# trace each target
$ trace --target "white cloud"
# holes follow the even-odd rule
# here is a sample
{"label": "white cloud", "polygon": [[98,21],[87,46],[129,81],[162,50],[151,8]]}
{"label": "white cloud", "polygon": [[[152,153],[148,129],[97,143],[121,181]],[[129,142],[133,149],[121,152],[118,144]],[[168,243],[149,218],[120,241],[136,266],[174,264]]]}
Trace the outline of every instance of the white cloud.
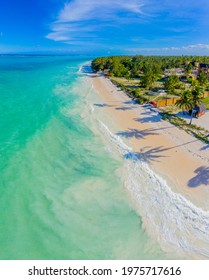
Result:
{"label": "white cloud", "polygon": [[72,22],[79,21],[96,19],[101,20],[110,19],[114,20],[115,15],[120,11],[127,11],[138,14],[142,13],[141,9],[143,5],[141,0],[114,0],[116,1],[108,0],[89,0],[85,2],[85,4],[83,0],[74,0],[69,3],[65,4],[64,8],[61,11],[58,17],[58,22]]}
{"label": "white cloud", "polygon": [[91,32],[96,30],[96,26],[89,26],[82,23],[65,23],[55,22],[51,27],[52,32],[51,32],[45,37],[47,38],[56,41],[66,41],[73,40],[78,34],[78,30],[79,32],[79,36],[80,38],[86,36],[90,37],[94,36]]}
{"label": "white cloud", "polygon": [[184,52],[191,51],[195,53],[196,52],[203,50],[209,50],[209,45],[205,44],[196,44],[192,45],[177,47],[171,47],[153,48],[130,48],[126,50],[130,53],[150,53],[157,53],[162,54],[176,52]]}
{"label": "white cloud", "polygon": [[52,32],[50,33],[45,37],[48,39],[50,39],[56,41],[63,41],[70,40],[70,37],[66,35],[65,36],[63,32]]}
{"label": "white cloud", "polygon": [[142,11],[143,4],[142,0],[114,0],[116,1],[108,0],[89,0],[84,2],[83,0],[73,0],[65,4],[63,8],[59,13],[55,22],[52,23],[51,28],[51,32],[45,37],[56,41],[68,41],[72,39],[78,39],[82,37],[86,34],[86,37],[91,37],[92,39],[92,34],[97,30],[111,25],[112,26],[116,24],[120,20],[125,19],[124,14],[129,14],[129,19],[130,21],[133,17],[137,18],[141,15],[144,15]]}
{"label": "white cloud", "polygon": [[[201,44],[192,45],[180,47],[175,47],[175,44],[185,44],[185,42],[193,41],[193,38],[203,30],[203,19],[208,20],[204,16],[208,11],[209,4],[208,0],[194,1],[196,0],[176,0],[174,1],[168,0],[74,0],[68,1],[58,13],[56,19],[50,24],[50,31],[46,38],[52,40],[69,44],[80,45],[82,41],[87,45],[102,43],[107,46],[111,44],[113,46],[121,44],[121,48],[128,44],[134,47],[138,45],[145,46],[153,45],[155,41],[162,44],[169,45],[174,45],[173,47],[148,49],[144,49],[144,51],[150,50],[156,52],[160,51],[169,52],[173,52],[181,51],[188,52],[194,50],[208,50],[207,45]],[[136,36],[131,40],[128,36]]]}
{"label": "white cloud", "polygon": [[196,49],[209,49],[209,45],[205,44],[196,44],[192,45],[184,46],[181,48],[187,50]]}

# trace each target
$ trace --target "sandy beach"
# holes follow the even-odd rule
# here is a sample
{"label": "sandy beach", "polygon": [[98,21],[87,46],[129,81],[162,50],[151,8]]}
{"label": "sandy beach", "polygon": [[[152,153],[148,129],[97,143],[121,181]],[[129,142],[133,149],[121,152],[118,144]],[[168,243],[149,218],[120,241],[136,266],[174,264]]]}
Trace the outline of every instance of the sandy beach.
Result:
{"label": "sandy beach", "polygon": [[201,142],[190,135],[167,122],[162,120],[157,110],[148,106],[142,106],[137,104],[123,92],[113,85],[109,79],[102,76],[93,75],[91,76],[94,89],[102,96],[103,104],[97,104],[101,110],[106,111],[111,117],[113,122],[117,125],[118,131],[113,132],[118,135],[132,147],[136,154],[148,164],[152,170],[165,179],[173,192],[180,194],[196,206],[208,212],[209,208],[209,163],[209,146]]}

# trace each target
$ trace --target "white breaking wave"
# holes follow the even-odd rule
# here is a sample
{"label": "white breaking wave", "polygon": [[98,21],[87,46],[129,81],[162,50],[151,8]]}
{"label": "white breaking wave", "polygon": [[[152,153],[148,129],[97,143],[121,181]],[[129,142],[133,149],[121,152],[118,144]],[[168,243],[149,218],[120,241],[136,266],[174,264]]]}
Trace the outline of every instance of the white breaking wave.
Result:
{"label": "white breaking wave", "polygon": [[91,62],[89,61],[79,66],[79,69],[77,73],[78,74],[88,75],[93,73],[93,71],[91,67]]}
{"label": "white breaking wave", "polygon": [[136,154],[133,149],[126,145],[119,136],[112,133],[105,124],[100,121],[100,126],[103,133],[114,143],[114,147],[123,157],[125,161],[128,175],[128,177],[125,183],[126,188],[130,191],[136,202],[136,208],[143,221],[144,225],[149,233],[153,235],[164,250],[178,254],[187,258],[209,258],[209,212],[197,207],[184,197],[181,194],[173,192],[165,180],[151,170],[147,163]]}

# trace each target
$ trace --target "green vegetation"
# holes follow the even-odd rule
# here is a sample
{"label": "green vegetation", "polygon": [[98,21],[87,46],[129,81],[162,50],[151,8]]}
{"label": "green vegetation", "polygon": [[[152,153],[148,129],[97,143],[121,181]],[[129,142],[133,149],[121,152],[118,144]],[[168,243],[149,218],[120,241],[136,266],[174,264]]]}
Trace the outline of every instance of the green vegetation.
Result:
{"label": "green vegetation", "polygon": [[197,77],[197,81],[198,81],[200,86],[203,87],[207,85],[208,83],[208,78],[202,71]]}
{"label": "green vegetation", "polygon": [[[181,100],[177,100],[176,105],[184,111],[184,110],[191,111],[195,106],[199,105],[202,99],[203,95],[201,88],[199,86],[195,86],[192,91],[186,90],[180,93]],[[193,116],[191,115],[190,125],[192,122],[192,120]]]}
{"label": "green vegetation", "polygon": [[157,80],[158,79],[161,77],[160,74],[161,73],[156,73],[153,69],[149,68],[147,68],[143,71],[143,75],[141,77],[140,82],[140,86],[142,86],[142,87],[147,89],[148,88],[152,88],[152,87]]}
{"label": "green vegetation", "polygon": [[[203,98],[203,94],[205,91],[209,91],[209,75],[208,66],[204,68],[204,64],[209,63],[209,56],[147,56],[137,55],[135,56],[116,56],[97,58],[92,61],[92,68],[96,71],[101,71],[109,76],[113,83],[126,92],[133,98],[142,104],[151,101],[157,101],[160,99],[167,99],[175,97],[180,97],[175,106],[169,107],[172,109],[185,111],[189,111],[193,109],[195,105],[199,105],[201,101],[204,103],[207,109],[209,109],[209,97]],[[208,140],[206,136],[207,131],[192,124],[192,117],[189,125],[185,120],[177,117],[173,114],[168,112],[168,108],[164,106],[161,113],[166,120],[192,134],[197,138],[208,144]],[[202,66],[200,67],[199,62]]]}
{"label": "green vegetation", "polygon": [[209,63],[209,57],[207,56],[147,56],[138,55],[134,56],[120,56],[102,57],[94,59],[92,63],[93,63],[92,67],[95,69],[97,66],[97,70],[102,69],[106,69],[110,68],[111,65],[116,62],[117,63],[123,64],[127,69],[132,69],[134,65],[134,67],[138,70],[139,69],[141,70],[147,67],[149,68],[151,64],[155,64],[156,65],[156,69],[162,70],[174,68],[178,68],[182,66],[182,64],[187,63],[188,66],[188,62],[193,61],[204,63]]}
{"label": "green vegetation", "polygon": [[180,88],[180,86],[179,77],[177,75],[173,74],[172,75],[168,77],[164,84],[165,88],[167,91],[167,92],[172,94],[175,93],[175,89]]}
{"label": "green vegetation", "polygon": [[[157,93],[165,90],[167,94],[166,99],[171,95],[178,96],[186,89],[191,90],[196,87],[200,87],[204,90],[208,88],[208,78],[204,71],[194,74],[195,70],[194,62],[209,63],[209,57],[205,56],[204,57],[192,56],[171,56],[167,57],[161,56],[116,56],[96,58],[92,62],[92,68],[96,71],[104,71],[113,81],[113,78],[123,78],[129,81],[138,79],[138,84],[134,84],[134,90],[130,90],[130,87],[126,87],[125,83],[121,82],[119,86],[124,90],[131,94],[134,98],[139,98],[143,101],[149,99],[147,95],[147,90],[149,90]],[[142,94],[144,95],[142,99]]]}
{"label": "green vegetation", "polygon": [[197,87],[194,88],[191,92],[191,97],[193,105],[193,106],[198,105],[203,97],[203,93],[201,88],[197,86]]}
{"label": "green vegetation", "polygon": [[205,98],[204,98],[201,100],[202,102],[209,111],[209,96]]}
{"label": "green vegetation", "polygon": [[191,72],[193,68],[191,64],[187,64],[184,69],[184,72],[187,77]]}
{"label": "green vegetation", "polygon": [[103,57],[97,58],[92,61],[92,68],[96,71],[108,69],[111,76],[122,77],[128,76],[132,78],[139,77],[143,74],[151,70],[157,78],[167,69],[180,68],[184,65],[185,73],[191,73],[193,67],[191,63],[192,61],[204,63],[209,63],[209,56],[147,56],[137,55],[135,56],[119,56]]}
{"label": "green vegetation", "polygon": [[188,111],[192,109],[193,105],[192,99],[192,95],[190,91],[189,90],[185,90],[183,91],[178,95],[182,98],[178,100],[177,99],[176,106],[178,106],[181,110],[182,108],[183,113],[185,113],[185,111]]}

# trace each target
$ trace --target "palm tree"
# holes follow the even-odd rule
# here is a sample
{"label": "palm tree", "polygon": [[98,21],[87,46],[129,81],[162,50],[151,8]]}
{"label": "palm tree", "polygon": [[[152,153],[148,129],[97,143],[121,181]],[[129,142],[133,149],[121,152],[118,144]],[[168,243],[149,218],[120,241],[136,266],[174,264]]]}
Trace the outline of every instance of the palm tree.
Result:
{"label": "palm tree", "polygon": [[188,76],[191,72],[191,71],[193,68],[192,64],[190,62],[189,64],[185,66],[184,71],[185,75]]}
{"label": "palm tree", "polygon": [[155,74],[152,70],[152,68],[151,70],[150,68],[146,70],[141,78],[140,83],[141,86],[145,88],[150,88],[152,86],[156,79],[156,75]]}
{"label": "palm tree", "polygon": [[176,101],[176,105],[181,109],[182,109],[183,114],[185,114],[185,110],[188,111],[192,109],[193,107],[192,95],[190,91],[189,90],[185,90],[181,92],[179,96],[180,96],[181,99],[180,99]]}
{"label": "palm tree", "polygon": [[198,75],[197,80],[198,80],[201,87],[203,87],[207,85],[208,81],[208,77],[202,72]]}
{"label": "palm tree", "polygon": [[175,89],[179,83],[179,79],[177,75],[173,74],[174,75],[169,76],[167,80],[168,81],[165,81],[164,85],[168,93],[173,93]]}
{"label": "palm tree", "polygon": [[182,99],[177,100],[176,104],[179,108],[183,109],[182,110],[184,114],[184,110],[187,110],[191,112],[191,115],[190,124],[192,123],[193,115],[193,108],[198,105],[199,105],[202,98],[202,91],[200,87],[196,86],[191,92],[188,90],[183,90],[185,91],[181,92],[180,97]]}
{"label": "palm tree", "polygon": [[194,107],[196,105],[199,105],[200,102],[203,97],[203,93],[201,88],[198,86],[194,87],[194,88],[191,93],[192,93],[192,98]]}

